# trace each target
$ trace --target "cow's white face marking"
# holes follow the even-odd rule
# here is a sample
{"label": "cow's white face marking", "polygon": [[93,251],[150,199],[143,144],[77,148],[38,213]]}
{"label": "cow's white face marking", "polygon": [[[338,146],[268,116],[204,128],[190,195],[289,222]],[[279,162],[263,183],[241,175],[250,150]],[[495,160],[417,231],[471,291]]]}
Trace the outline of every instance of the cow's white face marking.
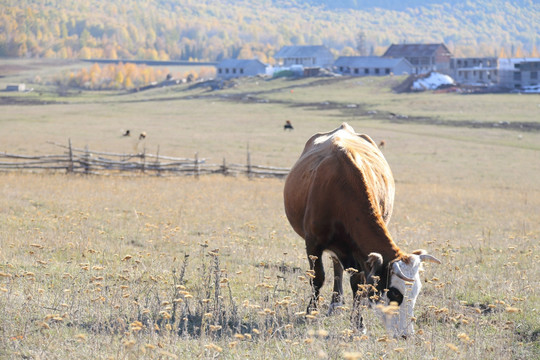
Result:
{"label": "cow's white face marking", "polygon": [[[420,279],[419,273],[422,267],[421,260],[418,255],[411,255],[409,264],[407,264],[400,260],[398,263],[404,275],[415,280],[413,283],[406,282],[392,273],[388,288],[392,287],[398,290],[403,296],[403,301],[399,306],[399,310],[395,314],[381,312],[387,331],[395,337],[407,336],[414,334],[414,329],[412,320],[414,307],[418,296],[422,286]],[[383,300],[385,305],[389,305],[389,301],[387,294],[383,294]]]}

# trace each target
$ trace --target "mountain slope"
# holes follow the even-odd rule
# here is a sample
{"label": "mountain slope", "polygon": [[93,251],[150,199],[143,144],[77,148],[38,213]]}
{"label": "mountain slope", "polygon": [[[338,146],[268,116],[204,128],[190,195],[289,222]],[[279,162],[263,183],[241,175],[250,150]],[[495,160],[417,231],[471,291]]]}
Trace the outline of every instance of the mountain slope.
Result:
{"label": "mountain slope", "polygon": [[540,4],[525,0],[509,2],[500,0],[453,1],[435,0],[414,0],[406,2],[389,0],[376,2],[365,0],[311,0],[307,1],[287,0],[260,1],[248,0],[157,0],[126,0],[119,2],[108,0],[94,0],[82,2],[77,0],[0,0],[0,56],[108,58],[181,59],[218,60],[226,57],[259,58],[266,63],[281,46],[291,44],[324,44],[337,53],[353,54],[357,46],[357,35],[362,32],[367,53],[381,54],[390,43],[409,42],[445,42],[456,55],[496,55],[502,52],[527,55],[540,45]]}

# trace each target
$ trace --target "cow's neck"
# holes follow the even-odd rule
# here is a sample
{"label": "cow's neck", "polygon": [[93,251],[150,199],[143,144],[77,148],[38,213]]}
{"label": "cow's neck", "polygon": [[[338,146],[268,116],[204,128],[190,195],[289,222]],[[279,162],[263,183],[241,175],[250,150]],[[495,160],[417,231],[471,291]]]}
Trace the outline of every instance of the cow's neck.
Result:
{"label": "cow's neck", "polygon": [[373,223],[366,229],[362,229],[363,236],[359,237],[360,241],[357,242],[365,256],[373,252],[381,254],[383,258],[383,263],[386,264],[396,259],[404,257],[404,254],[400,248],[394,242],[386,226],[382,220],[380,220]]}

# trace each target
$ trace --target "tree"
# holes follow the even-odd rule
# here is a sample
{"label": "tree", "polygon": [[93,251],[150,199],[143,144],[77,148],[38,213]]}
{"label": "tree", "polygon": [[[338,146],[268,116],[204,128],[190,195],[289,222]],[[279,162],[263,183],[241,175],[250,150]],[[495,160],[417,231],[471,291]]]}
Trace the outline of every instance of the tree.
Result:
{"label": "tree", "polygon": [[352,48],[350,47],[346,47],[341,51],[341,55],[344,56],[352,56],[356,55],[356,51]]}
{"label": "tree", "polygon": [[367,46],[366,41],[366,33],[363,31],[361,31],[357,34],[356,39],[356,47],[357,51],[360,56],[367,56],[368,54]]}

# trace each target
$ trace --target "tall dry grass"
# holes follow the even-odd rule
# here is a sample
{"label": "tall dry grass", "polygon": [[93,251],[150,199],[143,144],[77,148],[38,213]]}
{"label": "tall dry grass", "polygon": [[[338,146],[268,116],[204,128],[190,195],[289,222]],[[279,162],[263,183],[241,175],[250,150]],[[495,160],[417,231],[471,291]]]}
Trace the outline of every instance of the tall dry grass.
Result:
{"label": "tall dry grass", "polygon": [[347,290],[345,308],[334,317],[324,315],[330,296],[330,285],[324,287],[321,313],[306,317],[305,310],[310,295],[303,241],[292,232],[282,211],[282,180],[253,180],[212,177],[199,179],[103,178],[59,175],[1,174],[0,250],[0,355],[5,358],[262,358],[471,358],[530,359],[538,356],[538,231],[535,214],[540,207],[539,197],[519,195],[521,191],[424,185],[419,192],[418,184],[398,184],[399,200],[390,230],[403,249],[426,248],[443,260],[443,265],[427,265],[423,275],[425,283],[416,308],[416,334],[406,341],[387,338],[381,322],[373,311],[364,311],[369,330],[365,336],[353,330],[349,319],[352,294]]}

